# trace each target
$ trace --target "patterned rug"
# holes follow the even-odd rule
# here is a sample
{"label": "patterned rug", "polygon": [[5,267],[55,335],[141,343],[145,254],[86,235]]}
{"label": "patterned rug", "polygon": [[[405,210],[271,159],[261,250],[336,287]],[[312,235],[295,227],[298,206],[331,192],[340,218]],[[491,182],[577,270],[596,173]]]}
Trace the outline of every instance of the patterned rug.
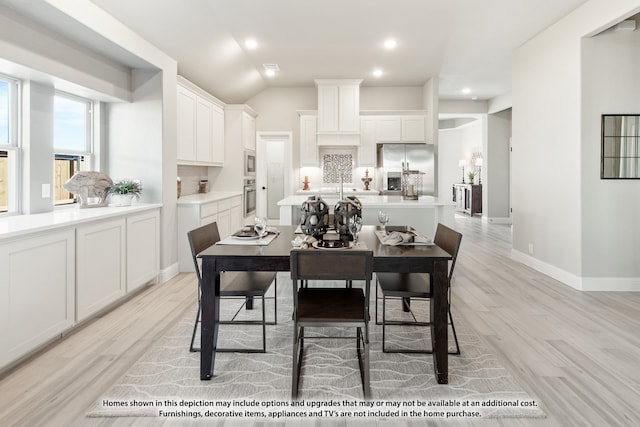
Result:
{"label": "patterned rug", "polygon": [[[475,332],[459,317],[454,317],[462,355],[449,357],[449,384],[439,385],[434,377],[432,356],[427,354],[383,353],[381,349],[382,329],[373,319],[370,323],[370,371],[372,399],[367,401],[362,400],[362,389],[354,339],[332,338],[336,336],[350,337],[353,330],[330,328],[307,328],[307,334],[326,338],[305,340],[305,353],[300,384],[299,402],[291,403],[292,335],[293,325],[291,320],[292,306],[290,283],[285,283],[278,296],[278,324],[267,328],[267,354],[219,353],[216,357],[214,377],[211,381],[199,381],[199,353],[189,353],[189,346],[195,313],[190,313],[155,343],[137,363],[96,402],[87,415],[91,417],[144,416],[170,418],[248,418],[268,421],[302,417],[373,418],[383,419],[396,418],[444,419],[457,418],[499,418],[546,417],[538,403],[522,389]],[[219,343],[221,347],[261,347],[261,327],[249,325],[221,325]],[[387,347],[421,348],[430,346],[428,328],[421,327],[387,326]],[[410,314],[402,312],[398,301],[387,302],[388,318],[407,319]],[[418,320],[428,320],[428,304],[412,301],[412,309]],[[240,302],[236,300],[222,300],[222,317],[233,315]],[[240,316],[245,319],[261,316],[260,303],[257,299],[254,310],[242,310]],[[267,316],[273,316],[273,300],[267,300]],[[375,316],[373,294],[371,316]],[[454,349],[452,335],[450,331],[450,348]]]}

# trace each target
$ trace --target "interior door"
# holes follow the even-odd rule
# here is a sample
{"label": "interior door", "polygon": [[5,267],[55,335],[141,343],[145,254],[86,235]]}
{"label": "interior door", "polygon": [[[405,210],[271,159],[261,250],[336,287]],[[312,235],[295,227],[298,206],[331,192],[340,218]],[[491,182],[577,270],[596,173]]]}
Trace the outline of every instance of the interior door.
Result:
{"label": "interior door", "polygon": [[258,132],[257,149],[257,186],[258,190],[257,205],[257,211],[258,215],[266,217],[269,224],[275,225],[279,224],[280,216],[280,210],[277,203],[289,195],[292,169],[291,153],[292,147],[290,132]]}

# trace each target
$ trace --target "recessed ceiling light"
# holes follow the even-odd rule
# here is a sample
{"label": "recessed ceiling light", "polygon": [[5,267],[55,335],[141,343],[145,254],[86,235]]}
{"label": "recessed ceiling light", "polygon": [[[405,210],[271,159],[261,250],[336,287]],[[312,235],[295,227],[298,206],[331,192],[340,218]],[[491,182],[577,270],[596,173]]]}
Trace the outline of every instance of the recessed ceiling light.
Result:
{"label": "recessed ceiling light", "polygon": [[254,39],[246,39],[244,44],[247,49],[256,49],[258,45],[256,40]]}
{"label": "recessed ceiling light", "polygon": [[373,74],[374,76],[379,78],[380,77],[383,75],[383,71],[380,69],[375,69],[373,72]]}
{"label": "recessed ceiling light", "polygon": [[475,101],[479,98],[477,96],[473,96],[471,99]]}
{"label": "recessed ceiling light", "polygon": [[265,71],[265,73],[268,77],[272,77],[275,76],[276,72],[279,71],[279,66],[276,64],[263,64],[263,67]]}
{"label": "recessed ceiling light", "polygon": [[392,50],[396,48],[397,44],[396,40],[392,39],[386,39],[384,43],[384,47],[388,50]]}
{"label": "recessed ceiling light", "polygon": [[471,91],[471,89],[467,87],[466,87],[462,89],[462,93],[465,94],[469,94]]}

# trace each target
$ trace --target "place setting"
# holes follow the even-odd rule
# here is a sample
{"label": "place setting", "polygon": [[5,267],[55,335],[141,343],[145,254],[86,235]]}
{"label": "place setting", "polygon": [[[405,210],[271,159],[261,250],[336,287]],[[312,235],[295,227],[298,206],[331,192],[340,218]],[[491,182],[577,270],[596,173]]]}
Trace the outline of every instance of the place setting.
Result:
{"label": "place setting", "polygon": [[390,219],[389,215],[386,211],[380,210],[378,213],[378,221],[380,222],[382,229],[375,231],[376,236],[383,245],[390,246],[409,245],[414,246],[421,245],[430,246],[434,245],[433,240],[423,235],[410,226],[391,226],[387,225]]}
{"label": "place setting", "polygon": [[275,228],[267,226],[267,220],[263,217],[255,217],[253,225],[246,225],[229,236],[216,243],[218,245],[242,245],[265,246],[271,243],[279,234],[279,230]]}

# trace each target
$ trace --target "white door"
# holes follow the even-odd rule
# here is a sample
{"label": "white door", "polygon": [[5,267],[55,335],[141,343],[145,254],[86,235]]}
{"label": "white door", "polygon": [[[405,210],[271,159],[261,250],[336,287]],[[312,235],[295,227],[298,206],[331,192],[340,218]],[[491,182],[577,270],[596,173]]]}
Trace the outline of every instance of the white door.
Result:
{"label": "white door", "polygon": [[291,146],[291,132],[259,132],[257,140],[257,187],[258,191],[257,204],[257,211],[258,215],[266,217],[269,224],[278,224],[280,218],[278,202],[290,194],[292,165]]}

